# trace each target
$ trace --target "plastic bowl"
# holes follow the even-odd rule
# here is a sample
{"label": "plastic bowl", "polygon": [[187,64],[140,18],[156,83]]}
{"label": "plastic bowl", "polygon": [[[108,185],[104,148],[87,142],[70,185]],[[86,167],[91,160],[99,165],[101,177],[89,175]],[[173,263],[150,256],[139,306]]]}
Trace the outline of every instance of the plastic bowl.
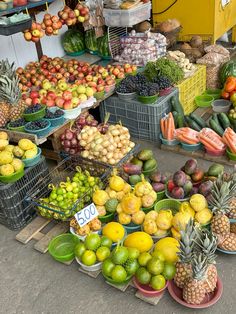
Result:
{"label": "plastic bowl", "polygon": [[24,175],[24,166],[23,168],[16,172],[11,175],[7,176],[0,176],[0,181],[4,183],[12,183],[17,181],[23,177]]}
{"label": "plastic bowl", "polygon": [[154,207],[154,210],[158,212],[161,210],[171,210],[173,214],[176,214],[179,210],[181,203],[180,201],[172,199],[164,199],[157,202]]}
{"label": "plastic bowl", "polygon": [[219,99],[221,96],[221,90],[219,89],[216,89],[212,90],[206,90],[204,93],[204,95],[206,95],[210,96],[214,98],[214,100]]}
{"label": "plastic bowl", "polygon": [[204,299],[202,303],[197,305],[193,304],[190,304],[183,300],[182,293],[183,295],[183,290],[179,288],[175,285],[174,280],[169,281],[168,289],[169,293],[174,300],[180,304],[186,307],[191,308],[200,309],[207,308],[213,305],[221,298],[223,291],[223,285],[221,281],[218,276],[217,281],[217,283],[215,291],[210,293],[206,294]]}
{"label": "plastic bowl", "polygon": [[187,201],[191,198],[190,197],[186,197],[182,199],[176,199],[171,196],[167,190],[165,192],[167,198],[171,200],[175,200],[181,202]]}
{"label": "plastic bowl", "polygon": [[152,210],[153,210],[156,203],[155,201],[154,204],[152,206],[148,207],[142,207],[141,210],[146,214]]}
{"label": "plastic bowl", "polygon": [[72,234],[66,233],[68,234],[62,234],[54,238],[50,241],[48,249],[51,256],[56,260],[60,262],[64,262],[73,260],[75,256],[74,251],[75,247],[80,241],[78,237]]}
{"label": "plastic bowl", "polygon": [[154,95],[152,96],[138,96],[138,99],[141,103],[146,104],[152,104],[156,102],[158,98],[158,95]]}
{"label": "plastic bowl", "polygon": [[17,127],[12,127],[11,128],[10,123],[7,124],[7,129],[12,130],[10,131],[24,132],[25,132],[25,125]]}
{"label": "plastic bowl", "polygon": [[159,201],[165,198],[165,190],[155,193],[157,194],[157,201]]}
{"label": "plastic bowl", "polygon": [[229,159],[233,161],[236,161],[236,154],[233,154],[227,147],[226,153]]}
{"label": "plastic bowl", "polygon": [[25,126],[25,131],[28,133],[34,134],[38,136],[38,137],[42,137],[47,135],[51,126],[51,122],[45,119],[42,119],[48,123],[48,126],[42,129],[36,130],[32,130],[28,128],[31,123],[32,122],[28,122]]}
{"label": "plastic bowl", "polygon": [[31,167],[37,165],[40,160],[42,151],[41,148],[38,147],[37,155],[36,156],[32,158],[22,159],[23,163],[24,163],[25,167]]}
{"label": "plastic bowl", "polygon": [[211,150],[205,147],[206,153],[209,155],[217,157],[219,156],[223,156],[225,153],[226,149],[220,150]]}
{"label": "plastic bowl", "polygon": [[122,93],[116,92],[118,96],[119,99],[122,100],[126,101],[127,100],[131,100],[135,98],[136,97],[136,93],[135,92],[131,93]]}
{"label": "plastic bowl", "polygon": [[[64,117],[64,113],[62,116],[54,118],[48,119],[50,118],[44,118],[50,122],[52,127],[54,127],[62,125],[65,119]],[[49,109],[47,110],[53,113],[58,110],[58,107],[54,106],[56,107],[52,107]]]}
{"label": "plastic bowl", "polygon": [[75,107],[77,108],[65,110],[61,109],[64,113],[64,117],[65,119],[69,119],[70,120],[75,119],[79,116],[81,112],[81,108],[79,107]]}
{"label": "plastic bowl", "polygon": [[199,95],[201,96],[196,96],[195,98],[195,102],[198,107],[210,107],[212,103],[212,101],[215,99],[211,96],[207,95]]}
{"label": "plastic bowl", "polygon": [[100,270],[102,266],[102,262],[95,263],[94,265],[90,266],[88,266],[84,264],[76,257],[75,258],[77,262],[81,267],[83,269],[86,271],[96,271]]}
{"label": "plastic bowl", "polygon": [[[83,236],[80,235],[76,233],[73,227],[70,227],[70,233],[76,236],[81,240],[84,241],[87,235]],[[101,228],[99,231],[94,231],[90,233],[101,234]]]}
{"label": "plastic bowl", "polygon": [[148,176],[152,174],[156,171],[157,167],[157,164],[155,167],[149,170],[143,170],[142,173],[144,176]]}
{"label": "plastic bowl", "polygon": [[141,229],[141,225],[134,224],[133,222],[130,223],[126,225],[123,225],[123,226],[125,229],[128,235],[129,234],[133,232],[140,231]]}
{"label": "plastic bowl", "polygon": [[104,276],[105,280],[113,284],[114,285],[119,285],[117,286],[127,284],[131,279],[133,276],[134,275],[131,275],[127,276],[126,280],[122,282],[118,283],[111,278],[106,276],[102,271],[102,275]]}
{"label": "plastic bowl", "polygon": [[229,100],[219,99],[218,100],[214,100],[214,102],[212,104],[212,108],[214,112],[219,113],[224,112],[222,113],[227,113],[229,110],[231,106],[231,102]]}
{"label": "plastic bowl", "polygon": [[100,216],[98,217],[99,219],[102,223],[106,223],[110,222],[114,220],[114,213],[109,213],[103,216]]}
{"label": "plastic bowl", "polygon": [[182,142],[180,143],[183,149],[187,151],[191,151],[191,152],[199,150],[202,148],[202,144],[201,143],[195,144],[187,144]]}
{"label": "plastic bowl", "polygon": [[166,281],[166,284],[162,289],[158,290],[154,290],[150,285],[146,285],[139,283],[139,282],[135,276],[133,279],[133,281],[135,286],[140,292],[142,294],[147,297],[156,297],[162,295],[164,291],[167,287],[169,283],[169,281]]}
{"label": "plastic bowl", "polygon": [[169,87],[165,89],[159,91],[159,95],[160,97],[165,96],[169,94],[170,94],[171,90],[172,92],[172,87]]}
{"label": "plastic bowl", "polygon": [[23,117],[24,119],[29,122],[39,120],[43,118],[45,116],[46,112],[46,106],[42,106],[42,107],[43,108],[38,111],[34,113],[26,114],[24,112]]}
{"label": "plastic bowl", "polygon": [[94,97],[98,100],[100,100],[104,98],[105,92],[106,91],[99,91],[101,92],[96,92],[94,95]]}
{"label": "plastic bowl", "polygon": [[159,136],[162,143],[162,144],[170,146],[174,146],[179,144],[179,141],[177,139],[171,140],[167,140],[162,137],[162,134],[159,135],[161,136]]}

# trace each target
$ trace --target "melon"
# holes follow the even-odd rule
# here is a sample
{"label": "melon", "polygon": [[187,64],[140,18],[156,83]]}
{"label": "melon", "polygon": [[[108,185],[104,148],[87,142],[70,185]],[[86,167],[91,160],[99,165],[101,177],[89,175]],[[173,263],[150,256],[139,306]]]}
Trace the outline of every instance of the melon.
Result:
{"label": "melon", "polygon": [[124,242],[124,246],[129,247],[135,248],[139,250],[140,253],[149,251],[152,247],[153,245],[153,241],[151,236],[144,232],[140,231],[139,232],[135,232],[127,236]]}

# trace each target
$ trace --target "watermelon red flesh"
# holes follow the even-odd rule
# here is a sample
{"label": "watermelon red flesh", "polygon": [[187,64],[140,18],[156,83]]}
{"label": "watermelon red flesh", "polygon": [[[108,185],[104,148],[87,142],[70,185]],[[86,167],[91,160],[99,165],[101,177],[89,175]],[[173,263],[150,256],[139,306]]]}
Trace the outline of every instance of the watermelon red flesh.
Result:
{"label": "watermelon red flesh", "polygon": [[227,78],[227,77],[232,76],[236,77],[236,60],[231,60],[223,64],[220,71],[220,79],[222,86],[223,86]]}

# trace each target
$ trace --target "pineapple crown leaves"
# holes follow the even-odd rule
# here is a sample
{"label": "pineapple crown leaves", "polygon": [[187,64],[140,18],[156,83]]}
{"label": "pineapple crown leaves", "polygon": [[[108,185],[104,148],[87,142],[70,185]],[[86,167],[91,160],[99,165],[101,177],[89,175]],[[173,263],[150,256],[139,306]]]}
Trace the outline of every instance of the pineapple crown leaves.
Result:
{"label": "pineapple crown leaves", "polygon": [[202,254],[206,256],[208,264],[214,264],[215,262],[216,257],[215,252],[217,248],[217,244],[218,244],[217,238],[212,232],[205,229],[203,230],[199,229],[197,239],[195,240],[196,246],[196,252],[201,252]]}
{"label": "pineapple crown leaves", "polygon": [[180,244],[180,248],[179,246],[180,251],[178,254],[181,261],[181,262],[186,263],[190,263],[192,258],[193,253],[195,246],[195,244],[194,239],[197,237],[196,228],[195,228],[193,219],[190,219],[187,225],[186,226],[185,230],[180,232],[181,234],[181,238],[179,242]]}
{"label": "pineapple crown leaves", "polygon": [[11,78],[6,75],[1,75],[0,78],[0,101],[7,101],[5,102],[15,105],[13,104],[17,104],[21,97],[21,93],[19,87],[19,79],[16,75],[12,78]]}
{"label": "pineapple crown leaves", "polygon": [[193,258],[191,261],[191,263],[193,275],[192,274],[193,279],[195,279],[199,281],[205,279],[206,275],[206,273],[208,266],[207,257],[202,253],[197,253],[199,254],[194,254]]}
{"label": "pineapple crown leaves", "polygon": [[13,78],[16,74],[15,64],[14,62],[10,64],[9,60],[8,59],[0,61],[0,76],[5,75],[6,75],[11,78]]}

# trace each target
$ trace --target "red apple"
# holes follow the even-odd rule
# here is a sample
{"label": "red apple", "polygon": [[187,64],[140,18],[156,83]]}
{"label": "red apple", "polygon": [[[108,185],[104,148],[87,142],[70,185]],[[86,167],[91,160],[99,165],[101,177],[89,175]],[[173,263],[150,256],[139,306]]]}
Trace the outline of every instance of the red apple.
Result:
{"label": "red apple", "polygon": [[39,95],[38,91],[31,91],[30,94],[30,98],[38,98],[39,96]]}
{"label": "red apple", "polygon": [[120,72],[118,68],[115,68],[112,72],[113,75],[117,76]]}
{"label": "red apple", "polygon": [[60,107],[58,108],[63,108],[64,104],[64,99],[62,97],[58,96],[57,98],[56,96],[55,102],[56,106]]}
{"label": "red apple", "polygon": [[99,92],[104,91],[104,86],[102,85],[98,85],[97,88],[98,93]]}
{"label": "red apple", "polygon": [[55,103],[53,99],[47,99],[46,101],[46,105],[47,107],[51,107],[55,106]]}
{"label": "red apple", "polygon": [[56,93],[55,93],[52,91],[48,91],[46,96],[48,100],[49,99],[55,100],[57,96]]}
{"label": "red apple", "polygon": [[37,97],[38,98],[33,98],[32,100],[32,104],[35,105],[40,103],[40,99]]}
{"label": "red apple", "polygon": [[28,97],[28,98],[25,99],[25,102],[29,107],[32,103],[32,99]]}
{"label": "red apple", "polygon": [[73,107],[71,100],[67,100],[64,102],[64,106],[63,106],[65,110],[72,109]]}
{"label": "red apple", "polygon": [[86,77],[86,81],[89,82],[91,82],[93,79],[92,75],[87,75]]}
{"label": "red apple", "polygon": [[66,100],[71,100],[72,98],[72,93],[70,91],[66,90],[67,91],[64,91],[62,96],[64,99],[64,100],[68,101]]}
{"label": "red apple", "polygon": [[90,87],[96,87],[97,86],[96,82],[91,81],[93,82],[88,82],[87,86],[88,85]]}

